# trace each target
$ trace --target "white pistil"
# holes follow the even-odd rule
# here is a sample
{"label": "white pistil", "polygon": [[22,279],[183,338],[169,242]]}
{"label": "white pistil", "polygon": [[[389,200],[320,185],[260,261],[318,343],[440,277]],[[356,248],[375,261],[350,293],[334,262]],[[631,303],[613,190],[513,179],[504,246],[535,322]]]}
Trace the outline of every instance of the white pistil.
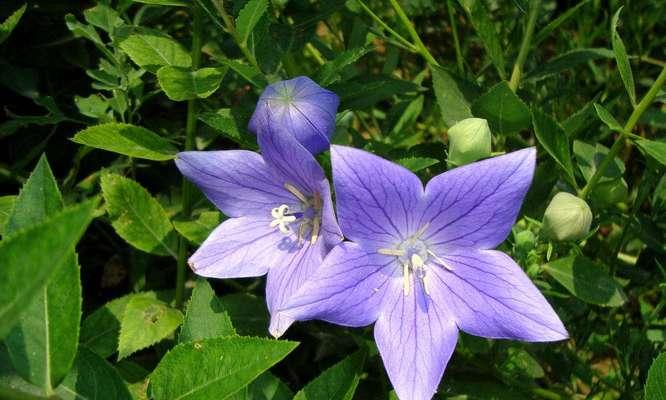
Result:
{"label": "white pistil", "polygon": [[450,271],[453,271],[453,268],[449,266],[446,262],[439,257],[430,250],[427,250],[428,254],[433,257],[434,260],[439,264],[446,269]]}
{"label": "white pistil", "polygon": [[271,210],[271,214],[274,220],[270,222],[270,227],[275,227],[277,226],[282,233],[286,234],[290,233],[288,225],[296,220],[296,217],[292,215],[288,215],[289,209],[287,205],[283,204],[278,207]]}

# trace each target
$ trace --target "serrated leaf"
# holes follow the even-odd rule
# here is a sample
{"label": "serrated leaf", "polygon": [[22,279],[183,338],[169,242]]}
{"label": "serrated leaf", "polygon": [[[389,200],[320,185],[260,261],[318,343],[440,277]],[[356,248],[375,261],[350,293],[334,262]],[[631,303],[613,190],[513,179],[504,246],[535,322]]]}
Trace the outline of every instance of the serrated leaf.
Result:
{"label": "serrated leaf", "polygon": [[0,242],[0,306],[0,339],[5,337],[29,302],[36,297],[43,286],[71,256],[74,246],[85,230],[92,218],[94,206],[92,202],[87,202],[66,209],[41,223],[16,233]]}
{"label": "serrated leaf", "polygon": [[[244,337],[228,337],[208,339],[178,345],[165,355],[151,375],[151,390],[155,400],[187,400],[219,398],[223,399],[247,385],[258,376],[287,355],[298,345],[294,342]],[[199,372],[192,375],[193,369]]]}
{"label": "serrated leaf", "polygon": [[620,14],[623,8],[623,6],[617,10],[612,19],[611,26],[611,38],[612,46],[619,72],[630,99],[632,105],[636,105],[636,100],[635,85],[632,70],[624,44],[617,31]]}
{"label": "serrated leaf", "polygon": [[165,93],[171,100],[177,101],[181,101],[199,98],[207,98],[217,90],[228,68],[204,68],[194,71],[188,69],[168,66],[164,66],[157,71],[158,82]]}
{"label": "serrated leaf", "polygon": [[0,24],[0,45],[9,37],[11,33],[18,24],[23,15],[26,10],[27,4],[24,4],[14,12]]}
{"label": "serrated leaf", "polygon": [[176,231],[193,243],[200,245],[221,222],[221,216],[219,212],[213,211],[204,211],[196,219],[188,221],[172,221]]}
{"label": "serrated leaf", "polygon": [[203,279],[199,279],[193,291],[188,304],[183,324],[179,336],[179,342],[189,342],[209,338],[229,336],[236,334],[230,318],[223,307],[209,283]]}
{"label": "serrated leaf", "polygon": [[191,55],[176,41],[168,37],[149,34],[133,34],[124,39],[119,43],[119,47],[124,51],[135,64],[151,72],[156,72],[161,66],[170,66],[188,68],[192,65]]}
{"label": "serrated leaf", "polygon": [[464,119],[473,117],[470,104],[464,93],[461,83],[455,79],[449,72],[442,68],[437,66],[431,66],[433,83],[433,87],[442,117],[446,125],[449,127]]}
{"label": "serrated leaf", "polygon": [[103,4],[99,4],[94,7],[84,10],[84,18],[88,23],[101,29],[108,33],[113,33],[115,28],[123,24],[123,21],[115,10]]}
{"label": "serrated leaf", "polygon": [[256,150],[258,147],[255,136],[249,133],[246,128],[247,124],[247,119],[241,116],[234,115],[234,110],[226,108],[213,112],[204,112],[198,115],[199,120],[200,120],[223,135],[227,138],[237,143],[246,149]]}
{"label": "serrated leaf", "polygon": [[233,294],[220,297],[220,301],[224,309],[230,316],[234,327],[239,335],[249,335],[266,336],[268,331],[268,325],[269,317],[264,299],[248,294]]}
{"label": "serrated leaf", "polygon": [[145,128],[129,124],[112,122],[104,124],[91,126],[77,133],[72,139],[74,142],[92,147],[114,152],[132,157],[158,161],[163,161],[173,159],[178,151],[171,143],[155,133]]}
{"label": "serrated leaf", "polygon": [[11,213],[17,196],[10,195],[8,196],[0,196],[0,236],[3,236],[5,231],[5,226],[8,220]]}
{"label": "serrated leaf", "polygon": [[365,349],[359,351],[341,361],[325,371],[307,385],[295,395],[293,400],[315,400],[319,399],[338,400],[351,400],[354,394],[362,373],[366,355]]}
{"label": "serrated leaf", "polygon": [[501,79],[505,78],[505,64],[502,47],[494,24],[483,0],[458,0],[459,4],[463,7],[481,40]]}
{"label": "serrated leaf", "polygon": [[77,20],[75,16],[71,14],[67,14],[65,17],[66,27],[75,35],[73,36],[84,38],[94,43],[103,49],[104,43],[101,39],[99,35],[93,26],[81,23]]}
{"label": "serrated leaf", "polygon": [[75,96],[74,101],[80,113],[83,115],[98,119],[102,119],[106,117],[106,113],[109,108],[109,102],[105,99],[98,95],[94,94],[87,97]]}
{"label": "serrated leaf", "polygon": [[176,239],[173,227],[166,212],[159,202],[151,196],[149,192],[136,182],[116,174],[108,173],[101,176],[102,193],[106,203],[106,208],[115,230],[123,239],[133,246],[146,252],[161,255],[170,255],[176,258],[176,253],[173,248]]}
{"label": "serrated leaf", "polygon": [[601,266],[583,256],[579,255],[562,258],[544,265],[543,266],[544,270],[548,273],[572,294],[581,300],[593,304],[611,307],[617,307],[625,303],[626,297],[621,287],[607,273]]}
{"label": "serrated leaf", "polygon": [[347,50],[339,54],[332,60],[327,62],[321,66],[317,74],[316,82],[325,87],[341,79],[342,77],[341,73],[344,68],[354,63],[366,54],[374,49],[374,46],[368,45],[369,46],[359,47]]}
{"label": "serrated leaf", "polygon": [[178,310],[170,307],[165,303],[159,300],[142,296],[135,296],[130,299],[125,308],[122,320],[118,344],[118,360],[122,359],[137,351],[150,346],[164,339],[174,332],[181,324],[183,320],[183,314]]}
{"label": "serrated leaf", "polygon": [[255,27],[263,15],[267,11],[268,5],[268,0],[249,0],[240,11],[236,21],[236,30],[241,43],[247,44],[250,37]]}
{"label": "serrated leaf", "polygon": [[537,108],[533,108],[532,113],[533,124],[536,137],[544,148],[562,168],[567,175],[569,182],[575,185],[575,180],[568,138],[562,127],[554,119]]}
{"label": "serrated leaf", "polygon": [[645,400],[654,399],[666,399],[666,353],[661,353],[652,363],[649,369],[645,387]]}
{"label": "serrated leaf", "polygon": [[474,117],[483,118],[487,120],[493,133],[502,134],[510,134],[530,127],[530,111],[523,101],[511,90],[506,82],[502,81],[494,86],[487,92],[476,99],[472,104],[472,112]]}
{"label": "serrated leaf", "polygon": [[417,172],[421,170],[431,166],[439,163],[440,161],[436,159],[432,158],[424,157],[409,157],[405,158],[397,159],[397,163],[403,166],[413,172]]}
{"label": "serrated leaf", "polygon": [[606,108],[599,104],[595,103],[594,106],[597,115],[602,122],[607,125],[610,129],[618,132],[622,132],[624,130],[620,123],[618,122]]}
{"label": "serrated leaf", "polygon": [[81,345],[78,352],[73,366],[70,372],[60,385],[55,391],[59,399],[66,400],[81,400],[85,399],[106,400],[132,400],[131,395],[117,371],[102,358],[98,355]]}
{"label": "serrated leaf", "polygon": [[636,143],[645,153],[653,158],[663,165],[666,165],[666,142],[641,139],[636,141]]}

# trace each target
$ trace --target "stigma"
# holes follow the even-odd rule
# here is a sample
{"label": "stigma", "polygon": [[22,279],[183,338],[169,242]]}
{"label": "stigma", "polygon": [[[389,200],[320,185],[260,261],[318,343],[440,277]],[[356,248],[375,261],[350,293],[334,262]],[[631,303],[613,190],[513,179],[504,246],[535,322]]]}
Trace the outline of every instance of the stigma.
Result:
{"label": "stigma", "polygon": [[[288,235],[296,232],[299,244],[303,242],[304,238],[309,235],[309,242],[314,245],[318,239],[321,226],[321,216],[323,205],[321,198],[317,192],[311,198],[301,192],[297,187],[289,183],[285,183],[284,188],[293,195],[298,206],[299,210],[292,212],[287,204],[283,204],[271,210],[271,215],[273,219],[269,224],[271,228],[277,227],[282,233]],[[292,230],[291,225],[298,225],[297,230]]]}

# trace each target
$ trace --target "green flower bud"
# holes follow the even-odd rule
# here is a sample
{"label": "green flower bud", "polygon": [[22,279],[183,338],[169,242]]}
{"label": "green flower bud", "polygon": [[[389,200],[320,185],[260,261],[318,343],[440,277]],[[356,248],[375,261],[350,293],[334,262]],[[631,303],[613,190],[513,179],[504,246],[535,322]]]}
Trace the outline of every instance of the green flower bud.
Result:
{"label": "green flower bud", "polygon": [[592,213],[587,203],[583,200],[569,193],[563,192],[559,192],[552,199],[545,212],[542,223],[542,233],[551,239],[561,241],[582,239],[589,231],[592,220]]}
{"label": "green flower bud", "polygon": [[530,230],[525,230],[520,232],[514,236],[515,240],[515,246],[514,244],[516,250],[523,253],[527,253],[532,250],[535,246],[536,242],[536,237]]}
{"label": "green flower bud", "polygon": [[491,133],[487,121],[479,118],[468,118],[457,123],[448,130],[449,148],[448,161],[455,165],[464,165],[490,156],[491,152]]}

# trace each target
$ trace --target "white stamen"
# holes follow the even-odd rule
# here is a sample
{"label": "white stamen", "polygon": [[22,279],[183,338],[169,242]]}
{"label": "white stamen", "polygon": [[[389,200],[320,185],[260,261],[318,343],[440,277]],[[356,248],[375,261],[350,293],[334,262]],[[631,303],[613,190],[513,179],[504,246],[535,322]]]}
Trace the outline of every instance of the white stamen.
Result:
{"label": "white stamen", "polygon": [[378,254],[393,256],[400,257],[405,255],[406,254],[404,250],[396,249],[385,248],[381,248],[377,250]]}
{"label": "white stamen", "polygon": [[453,271],[453,268],[449,266],[446,262],[439,257],[430,250],[427,250],[428,254],[433,257],[435,261],[446,269],[450,271]]}
{"label": "white stamen", "polygon": [[309,201],[305,195],[301,192],[294,186],[289,183],[285,183],[284,185],[285,189],[286,189],[296,197],[303,203],[306,205],[309,205]]}
{"label": "white stamen", "polygon": [[271,214],[274,220],[270,222],[269,227],[273,228],[277,226],[282,233],[285,234],[291,233],[290,232],[288,225],[296,220],[296,217],[292,215],[288,215],[289,209],[287,205],[283,204],[278,207],[271,210]]}

